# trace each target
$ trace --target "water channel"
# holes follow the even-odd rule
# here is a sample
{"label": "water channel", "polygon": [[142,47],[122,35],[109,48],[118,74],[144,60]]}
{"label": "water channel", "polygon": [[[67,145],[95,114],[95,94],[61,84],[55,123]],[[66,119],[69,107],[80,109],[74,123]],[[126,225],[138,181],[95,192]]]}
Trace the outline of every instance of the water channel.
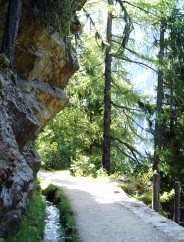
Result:
{"label": "water channel", "polygon": [[44,233],[44,237],[43,242],[64,242],[63,234],[62,229],[59,218],[59,211],[57,207],[50,202],[47,202],[46,213],[45,228]]}

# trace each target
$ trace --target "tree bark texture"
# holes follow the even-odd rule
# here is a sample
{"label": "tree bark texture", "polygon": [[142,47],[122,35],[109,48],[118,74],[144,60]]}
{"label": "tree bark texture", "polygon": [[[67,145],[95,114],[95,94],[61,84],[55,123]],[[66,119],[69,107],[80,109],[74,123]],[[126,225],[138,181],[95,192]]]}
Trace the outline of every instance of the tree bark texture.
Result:
{"label": "tree bark texture", "polygon": [[156,173],[154,173],[153,176],[153,188],[152,203],[152,209],[156,211],[157,213],[159,210],[159,204],[160,198],[159,200],[160,188],[160,174]]}
{"label": "tree bark texture", "polygon": [[[163,73],[161,69],[161,67],[158,72],[158,78],[157,93],[157,97],[156,108],[157,112],[155,124],[155,128],[154,145],[154,155],[153,170],[157,170],[158,172],[159,156],[159,150],[161,150],[162,146],[162,141],[163,143],[162,136],[162,116],[163,106],[162,108],[163,100]],[[162,67],[162,65],[164,57],[164,40],[165,26],[164,21],[161,22],[160,37],[160,44],[159,59],[159,63]]]}
{"label": "tree bark texture", "polygon": [[[103,140],[103,145],[102,162],[103,168],[108,172],[106,173],[110,174],[110,157],[111,137],[110,131],[111,119],[111,70],[112,58],[110,52],[111,52],[112,38],[112,11],[111,8],[108,12],[107,25],[107,40],[108,46],[106,47],[105,56],[105,77],[104,96],[104,121]],[[113,0],[108,0],[108,3],[110,7],[110,9],[113,4]]]}
{"label": "tree bark texture", "polygon": [[22,4],[22,0],[10,0],[7,14],[7,17],[5,30],[3,38],[1,52],[3,53],[7,56],[10,61],[10,67],[13,68],[14,61],[14,57],[15,51],[16,41],[19,25],[20,18],[21,14]]}
{"label": "tree bark texture", "polygon": [[178,223],[179,225],[180,221],[180,199],[181,187],[181,183],[177,181],[175,183],[175,189],[174,204],[174,214],[173,218],[174,222]]}

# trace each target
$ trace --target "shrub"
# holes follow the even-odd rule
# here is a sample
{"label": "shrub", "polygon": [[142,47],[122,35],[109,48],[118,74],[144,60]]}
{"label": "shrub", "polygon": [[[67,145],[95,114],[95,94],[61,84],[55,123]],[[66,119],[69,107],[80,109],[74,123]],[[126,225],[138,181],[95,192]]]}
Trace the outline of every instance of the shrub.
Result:
{"label": "shrub", "polygon": [[135,174],[130,177],[130,182],[126,183],[123,183],[121,186],[124,191],[129,195],[134,197],[139,200],[142,201],[149,206],[151,206],[152,202],[152,179],[153,173],[151,169],[146,172],[140,172]]}
{"label": "shrub", "polygon": [[92,161],[90,157],[82,155],[78,155],[78,157],[74,160],[73,160],[71,164],[70,171],[71,175],[78,176],[88,176],[97,177],[97,170],[95,165]]}

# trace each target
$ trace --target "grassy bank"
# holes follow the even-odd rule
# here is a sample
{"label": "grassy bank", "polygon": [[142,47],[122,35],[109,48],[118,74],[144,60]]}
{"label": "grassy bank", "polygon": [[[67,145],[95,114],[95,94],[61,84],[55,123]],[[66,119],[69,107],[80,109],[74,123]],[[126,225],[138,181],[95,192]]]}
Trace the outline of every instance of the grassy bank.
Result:
{"label": "grassy bank", "polygon": [[27,214],[26,212],[21,223],[21,227],[20,231],[17,235],[10,237],[6,239],[6,242],[40,242],[43,240],[44,230],[45,210],[46,206],[46,202],[44,198],[40,193],[41,192],[37,190],[34,194],[33,198],[29,201]]}

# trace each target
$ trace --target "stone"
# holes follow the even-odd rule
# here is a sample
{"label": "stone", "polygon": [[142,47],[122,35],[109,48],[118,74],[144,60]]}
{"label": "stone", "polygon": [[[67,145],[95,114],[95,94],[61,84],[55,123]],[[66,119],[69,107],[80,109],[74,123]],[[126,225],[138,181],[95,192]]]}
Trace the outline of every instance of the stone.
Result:
{"label": "stone", "polygon": [[64,89],[68,83],[70,77],[79,69],[79,65],[77,59],[71,52],[69,48],[59,39],[59,35],[55,34],[51,35],[50,36],[46,28],[32,21],[32,16],[29,11],[24,10],[21,17],[21,22],[19,34],[17,40],[17,45],[15,59],[15,67],[17,71],[21,76],[30,81],[35,80],[39,80],[50,84],[48,85],[59,87],[62,89]]}
{"label": "stone", "polygon": [[[19,230],[20,226],[21,212],[17,210],[10,210],[12,211],[8,211],[6,214],[5,220],[7,221],[6,225],[9,230],[13,235],[16,234],[17,231]],[[8,234],[8,229],[6,232],[7,236]]]}
{"label": "stone", "polygon": [[65,92],[60,88],[53,86],[51,86],[38,80],[31,81],[21,80],[21,79],[17,81],[17,86],[24,94],[24,98],[30,106],[34,113],[35,117],[36,117],[39,124],[39,126],[37,130],[39,132],[48,122],[49,121],[68,103],[68,98],[65,94]]}
{"label": "stone", "polygon": [[[59,39],[57,34],[50,35],[47,28],[35,22],[31,13],[30,0],[23,0],[23,6],[21,20],[17,40],[15,59],[15,68],[13,71],[6,68],[0,68],[0,242],[7,236],[17,233],[20,227],[22,217],[26,210],[29,198],[32,196],[36,186],[36,177],[41,163],[40,158],[34,147],[34,142],[40,132],[48,122],[54,118],[57,113],[61,111],[68,102],[68,98],[65,93],[64,90],[70,78],[79,68],[78,60],[67,45]],[[1,18],[0,25],[0,43],[1,45],[6,19],[6,13],[8,5],[8,0],[0,0],[0,14]],[[76,6],[72,9],[73,16],[76,16],[76,10],[80,9],[85,0],[76,0]],[[75,17],[71,27],[75,33],[79,28],[80,23],[77,17]]]}

